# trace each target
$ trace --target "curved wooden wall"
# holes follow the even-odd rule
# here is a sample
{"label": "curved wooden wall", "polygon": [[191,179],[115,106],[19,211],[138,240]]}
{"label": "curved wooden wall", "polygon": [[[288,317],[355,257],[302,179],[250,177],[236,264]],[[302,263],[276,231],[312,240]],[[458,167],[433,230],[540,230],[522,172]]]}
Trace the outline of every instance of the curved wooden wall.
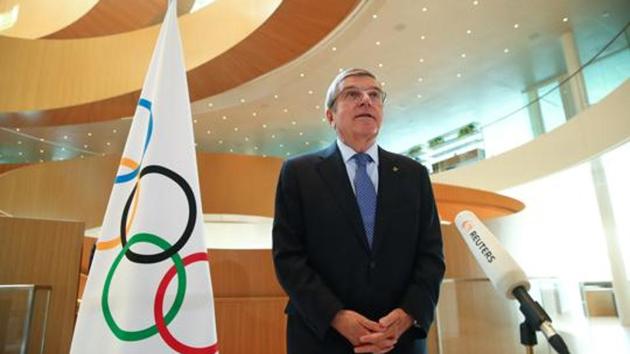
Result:
{"label": "curved wooden wall", "polygon": [[[14,216],[36,218],[84,220],[88,229],[101,224],[119,161],[118,156],[106,156],[30,165],[26,167],[12,170],[0,176],[0,209]],[[229,213],[266,216],[272,216],[275,187],[281,163],[281,159],[241,155],[219,154],[207,154],[199,153],[197,157],[203,210],[207,213]]]}

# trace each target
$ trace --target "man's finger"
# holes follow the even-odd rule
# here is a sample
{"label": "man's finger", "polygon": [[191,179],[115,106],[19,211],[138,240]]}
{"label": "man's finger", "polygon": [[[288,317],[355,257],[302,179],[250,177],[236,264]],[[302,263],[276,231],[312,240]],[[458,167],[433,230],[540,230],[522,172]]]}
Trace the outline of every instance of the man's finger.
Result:
{"label": "man's finger", "polygon": [[400,319],[401,317],[397,309],[395,309],[385,316],[380,319],[379,322],[380,325],[385,327],[389,327]]}
{"label": "man's finger", "polygon": [[364,317],[362,317],[359,321],[360,324],[367,329],[372,332],[380,332],[384,331],[384,328],[378,323],[370,320]]}

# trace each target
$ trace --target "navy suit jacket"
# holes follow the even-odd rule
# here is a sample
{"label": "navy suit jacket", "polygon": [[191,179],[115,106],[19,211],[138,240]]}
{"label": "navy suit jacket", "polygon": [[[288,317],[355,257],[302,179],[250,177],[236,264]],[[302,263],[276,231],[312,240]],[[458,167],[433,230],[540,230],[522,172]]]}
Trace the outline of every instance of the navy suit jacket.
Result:
{"label": "navy suit jacket", "polygon": [[[289,296],[287,338],[289,353],[352,353],[352,345],[330,326],[333,317],[341,308],[353,310],[375,321],[399,306],[417,321],[399,340],[397,347],[402,348],[414,339],[424,338],[432,322],[445,268],[439,219],[427,170],[414,160],[379,149],[379,180],[373,247],[368,246],[357,202],[337,145],[333,144],[328,149],[286,160],[282,167],[277,188],[273,234],[273,259],[278,280]],[[393,352],[407,353],[411,351],[397,350]]]}

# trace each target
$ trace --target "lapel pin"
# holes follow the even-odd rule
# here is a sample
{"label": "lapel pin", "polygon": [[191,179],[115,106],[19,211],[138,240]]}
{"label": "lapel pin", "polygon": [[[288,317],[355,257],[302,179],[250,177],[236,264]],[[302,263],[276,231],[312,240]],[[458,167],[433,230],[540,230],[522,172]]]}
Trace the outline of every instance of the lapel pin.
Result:
{"label": "lapel pin", "polygon": [[392,168],[393,172],[396,172],[400,169],[396,166],[395,166]]}

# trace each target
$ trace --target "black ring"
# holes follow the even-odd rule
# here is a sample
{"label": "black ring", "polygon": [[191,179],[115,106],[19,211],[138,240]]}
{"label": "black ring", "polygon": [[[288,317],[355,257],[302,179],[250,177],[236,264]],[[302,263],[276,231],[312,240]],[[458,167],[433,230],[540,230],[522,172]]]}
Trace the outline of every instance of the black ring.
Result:
{"label": "black ring", "polygon": [[[146,264],[157,263],[170,257],[181,249],[188,241],[192,233],[195,226],[196,216],[197,212],[195,196],[190,186],[185,179],[175,172],[165,167],[157,165],[150,165],[143,168],[139,175],[139,181],[145,174],[155,173],[163,175],[169,178],[179,185],[186,196],[189,209],[189,215],[186,227],[179,239],[172,247],[159,253],[148,255],[137,254],[128,249],[125,255],[131,262]],[[120,232],[120,237],[123,248],[127,243],[126,235],[126,227],[129,209],[137,187],[137,183],[133,188],[127,200],[121,217]]]}

